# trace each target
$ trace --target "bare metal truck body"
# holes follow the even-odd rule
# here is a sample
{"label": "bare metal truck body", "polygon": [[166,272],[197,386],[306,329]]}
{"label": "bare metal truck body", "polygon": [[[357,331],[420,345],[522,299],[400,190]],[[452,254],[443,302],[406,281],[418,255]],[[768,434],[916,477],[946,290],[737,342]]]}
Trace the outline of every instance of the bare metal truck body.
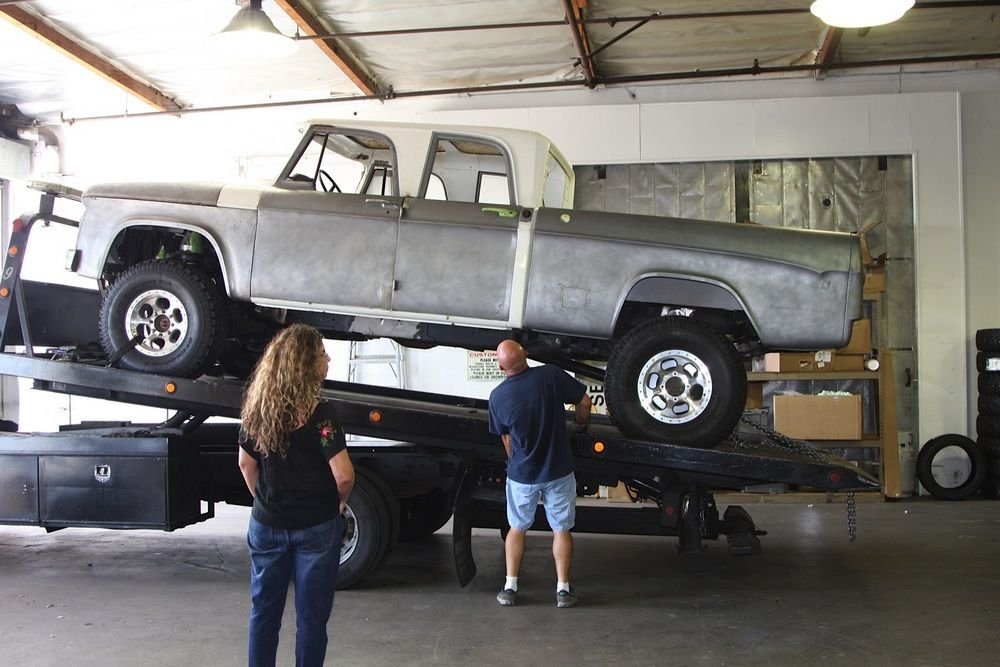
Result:
{"label": "bare metal truck body", "polygon": [[729,434],[742,410],[746,384],[742,356],[765,350],[808,350],[840,347],[850,339],[852,321],[861,316],[863,274],[857,235],[572,209],[574,173],[559,151],[540,134],[514,130],[379,123],[313,123],[273,187],[210,184],[106,184],[86,191],[75,260],[76,273],[99,280],[107,289],[99,325],[107,354],[121,354],[122,367],[151,372],[197,375],[219,361],[234,374],[245,373],[260,345],[280,322],[309,321],[332,337],[389,337],[413,346],[450,345],[486,350],[505,337],[516,338],[536,357],[588,372],[579,362],[606,362],[606,391],[613,420],[630,436],[705,446]]}

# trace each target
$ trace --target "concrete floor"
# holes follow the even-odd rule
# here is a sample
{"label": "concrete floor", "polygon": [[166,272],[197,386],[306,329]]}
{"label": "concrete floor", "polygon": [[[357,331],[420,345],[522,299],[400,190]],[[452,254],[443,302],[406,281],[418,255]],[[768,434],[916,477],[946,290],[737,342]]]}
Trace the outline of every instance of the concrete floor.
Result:
{"label": "concrete floor", "polygon": [[[548,534],[530,533],[518,606],[499,608],[493,599],[503,580],[502,544],[496,531],[477,531],[473,542],[480,575],[464,590],[457,585],[450,560],[450,525],[424,542],[398,546],[381,569],[356,588],[338,593],[332,617],[328,665],[655,665],[1000,665],[1000,503],[993,501],[944,502],[921,499],[858,505],[858,540],[849,543],[843,504],[744,504],[766,535],[762,555],[731,558],[723,542],[711,542],[703,555],[678,556],[673,538],[578,535],[573,581],[582,601],[575,609],[555,609]],[[72,529],[49,534],[38,528],[0,526],[0,665],[245,665],[248,560],[243,537],[247,510],[221,505],[216,520],[172,533]],[[294,622],[289,604],[279,654],[279,663],[291,666]]]}

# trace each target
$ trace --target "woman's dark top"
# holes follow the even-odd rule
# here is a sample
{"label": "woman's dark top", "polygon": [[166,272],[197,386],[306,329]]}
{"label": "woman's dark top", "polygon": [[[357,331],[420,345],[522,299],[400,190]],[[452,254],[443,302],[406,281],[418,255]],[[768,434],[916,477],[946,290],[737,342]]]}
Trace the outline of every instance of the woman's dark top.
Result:
{"label": "woman's dark top", "polygon": [[339,514],[339,495],[329,460],[346,448],[345,438],[333,404],[321,401],[307,423],[289,435],[290,444],[284,458],[276,452],[265,456],[254,450],[254,442],[248,438],[239,445],[257,461],[259,471],[252,511],[252,517],[262,524],[275,528],[286,529],[306,528],[331,520]]}

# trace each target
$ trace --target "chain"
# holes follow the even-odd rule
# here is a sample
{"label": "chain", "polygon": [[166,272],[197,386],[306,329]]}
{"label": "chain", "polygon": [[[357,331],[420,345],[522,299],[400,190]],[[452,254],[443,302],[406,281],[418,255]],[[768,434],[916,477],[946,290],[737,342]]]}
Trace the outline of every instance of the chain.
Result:
{"label": "chain", "polygon": [[[803,441],[793,439],[768,427],[753,422],[745,417],[741,417],[740,422],[747,425],[768,437],[768,444],[776,448],[789,450],[806,456],[814,460],[825,463],[830,461],[830,455],[814,447]],[[733,441],[738,448],[749,448],[751,444],[741,439],[737,430],[733,435]]]}
{"label": "chain", "polygon": [[854,543],[856,539],[856,500],[854,491],[847,491],[847,510],[848,528],[849,542]]}
{"label": "chain", "polygon": [[[814,447],[803,441],[793,439],[768,427],[756,423],[742,416],[740,422],[749,426],[766,436],[768,445],[802,454],[817,461],[825,463],[831,460],[830,455],[825,452]],[[847,512],[849,541],[853,543],[856,539],[856,522],[857,516],[855,491],[847,491]],[[744,449],[750,448],[752,444],[740,438],[738,430],[732,434],[732,441],[737,448]],[[826,500],[832,499],[832,491],[828,491]]]}

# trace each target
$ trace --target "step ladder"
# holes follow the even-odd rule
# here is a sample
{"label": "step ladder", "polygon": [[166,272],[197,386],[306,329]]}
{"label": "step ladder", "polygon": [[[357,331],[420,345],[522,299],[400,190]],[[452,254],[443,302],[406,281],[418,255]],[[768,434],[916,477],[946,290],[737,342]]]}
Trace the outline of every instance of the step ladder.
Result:
{"label": "step ladder", "polygon": [[360,367],[369,364],[382,364],[387,365],[394,376],[397,388],[406,389],[405,359],[402,348],[396,341],[384,340],[390,344],[392,349],[392,353],[367,353],[364,347],[378,343],[382,343],[382,339],[374,341],[350,341],[348,364],[348,382],[359,382],[358,373]]}
{"label": "step ladder", "polygon": [[[367,365],[382,364],[388,366],[394,377],[396,387],[400,389],[406,389],[405,358],[401,347],[396,341],[378,339],[367,341],[350,341],[348,360],[348,382],[361,383],[359,368]],[[368,353],[365,348],[377,345],[384,345],[385,341],[391,345],[392,353]],[[366,440],[366,437],[348,434],[346,440],[351,441]]]}

